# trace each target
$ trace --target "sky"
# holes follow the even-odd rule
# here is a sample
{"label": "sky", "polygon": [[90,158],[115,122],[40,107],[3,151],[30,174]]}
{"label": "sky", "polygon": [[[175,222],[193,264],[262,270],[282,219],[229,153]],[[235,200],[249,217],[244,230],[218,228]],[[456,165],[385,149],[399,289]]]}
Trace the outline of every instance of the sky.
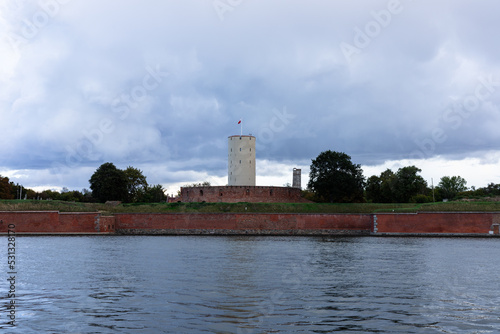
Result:
{"label": "sky", "polygon": [[33,189],[89,189],[88,179],[102,163],[111,162],[121,169],[131,166],[141,169],[150,184],[162,184],[171,195],[183,184],[208,181],[215,185],[227,185],[227,137],[241,133],[256,135],[257,185],[281,186],[292,182],[292,168],[302,168],[302,186],[306,188],[311,160],[327,149],[347,153],[355,164],[361,164],[365,178],[409,165],[418,166],[429,185],[437,185],[441,177],[459,175],[466,179],[468,186],[482,187],[490,183],[500,183],[500,46],[495,35],[500,29],[500,1],[443,0],[438,2],[426,0],[311,0],[156,0],[60,0],[20,1],[0,0],[0,174]]}

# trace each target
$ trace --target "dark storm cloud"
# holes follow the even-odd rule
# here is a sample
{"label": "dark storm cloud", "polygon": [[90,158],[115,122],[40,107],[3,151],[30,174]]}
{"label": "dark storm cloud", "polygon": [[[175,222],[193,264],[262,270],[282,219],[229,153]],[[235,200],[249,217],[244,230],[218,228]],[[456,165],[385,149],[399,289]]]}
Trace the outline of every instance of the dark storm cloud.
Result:
{"label": "dark storm cloud", "polygon": [[[500,92],[499,47],[493,38],[499,24],[496,18],[500,5],[491,1],[395,1],[259,1],[223,2],[230,7],[216,7],[217,1],[108,2],[47,0],[43,5],[4,3],[2,49],[9,50],[0,56],[6,67],[0,70],[0,110],[5,141],[0,149],[2,170],[50,170],[52,185],[84,187],[89,176],[79,177],[109,160],[121,166],[134,165],[150,170],[157,182],[174,183],[172,175],[184,171],[223,177],[226,172],[227,137],[240,131],[237,121],[242,117],[244,132],[257,136],[258,159],[278,162],[309,161],[325,149],[342,151],[352,156],[356,163],[375,165],[391,160],[445,157],[452,159],[475,156],[500,149],[498,133]],[[33,183],[43,183],[32,176]]]}

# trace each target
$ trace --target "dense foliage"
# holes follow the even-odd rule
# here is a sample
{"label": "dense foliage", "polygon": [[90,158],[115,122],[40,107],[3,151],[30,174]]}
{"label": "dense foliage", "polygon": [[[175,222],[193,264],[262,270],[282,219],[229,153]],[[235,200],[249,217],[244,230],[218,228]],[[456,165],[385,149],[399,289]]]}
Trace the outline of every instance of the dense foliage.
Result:
{"label": "dense foliage", "polygon": [[166,201],[163,187],[159,185],[150,186],[142,171],[130,166],[125,170],[121,170],[117,168],[111,163],[104,163],[96,170],[89,181],[93,196],[98,202],[115,201],[119,201],[135,203],[140,202],[148,203]]}
{"label": "dense foliage", "polygon": [[366,197],[368,201],[375,203],[397,203],[420,202],[427,202],[427,183],[418,173],[422,171],[414,166],[401,167],[395,174],[389,168],[378,176],[372,176],[368,179],[366,189]]}
{"label": "dense foliage", "polygon": [[46,190],[39,192],[32,189],[26,188],[19,184],[14,184],[13,182],[9,182],[9,178],[0,176],[0,199],[20,199],[55,200],[81,202],[92,202],[93,200],[90,190],[85,189],[81,192],[75,190],[70,192],[67,188],[63,188],[61,192],[50,190]]}
{"label": "dense foliage", "polygon": [[336,152],[328,150],[319,154],[317,158],[312,161],[310,172],[310,179],[308,184],[308,188],[315,193],[316,199],[321,202],[338,203],[342,203],[363,202],[363,196],[364,179],[360,165],[351,163],[351,157],[344,153],[340,152]]}
{"label": "dense foliage", "polygon": [[422,170],[414,166],[407,166],[399,169],[396,174],[395,195],[396,202],[403,203],[407,203],[420,194],[424,195],[427,188],[427,183],[420,175],[416,175]]}
{"label": "dense foliage", "polygon": [[453,199],[459,194],[457,193],[463,192],[467,190],[466,184],[467,184],[466,180],[459,176],[453,176],[451,177],[447,176],[442,177],[438,186],[439,187],[441,196],[447,199]]}
{"label": "dense foliage", "polygon": [[[361,202],[378,203],[418,203],[439,202],[446,199],[450,201],[460,199],[474,200],[484,198],[500,198],[500,184],[491,183],[482,188],[466,187],[467,181],[459,176],[443,176],[437,186],[429,188],[426,182],[419,174],[422,170],[413,165],[400,168],[395,172],[389,169],[385,170],[379,175],[370,176],[365,183],[362,170],[360,165],[351,163],[351,157],[345,153],[328,150],[319,154],[317,158],[312,161],[308,188],[302,191],[302,197],[312,201],[334,203],[357,203]],[[8,177],[0,176],[0,199],[20,199],[53,200],[72,202],[104,202],[110,200],[118,200],[127,203],[157,203],[166,201],[165,191],[161,185],[149,185],[146,178],[141,170],[130,166],[123,170],[116,168],[113,164],[108,162],[100,166],[89,180],[92,191],[85,189],[81,191],[64,189],[60,192],[53,190],[46,190],[38,192],[10,181]],[[210,186],[209,182],[188,184],[183,187]]]}
{"label": "dense foliage", "polygon": [[148,184],[146,178],[143,174],[142,171],[129,165],[124,171],[126,177],[127,185],[127,202],[135,202],[139,201],[141,196],[148,188]]}
{"label": "dense foliage", "polygon": [[98,202],[115,201],[125,201],[128,196],[128,180],[125,172],[119,169],[112,163],[104,163],[94,172],[89,181],[93,196]]}
{"label": "dense foliage", "polygon": [[0,199],[12,199],[15,197],[12,195],[12,191],[11,186],[7,177],[1,177],[0,175]]}
{"label": "dense foliage", "polygon": [[371,202],[376,203],[391,203],[395,202],[396,184],[397,176],[389,169],[385,170],[387,171],[382,172],[380,176],[376,176],[374,175],[368,178],[365,189],[366,193],[366,199]]}

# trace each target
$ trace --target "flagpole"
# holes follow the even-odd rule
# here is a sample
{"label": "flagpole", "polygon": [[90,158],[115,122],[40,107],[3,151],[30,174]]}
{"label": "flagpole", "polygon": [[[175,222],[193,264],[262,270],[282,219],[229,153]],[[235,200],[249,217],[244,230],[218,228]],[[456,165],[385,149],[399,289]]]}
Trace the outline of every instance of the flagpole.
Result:
{"label": "flagpole", "polygon": [[240,125],[240,132],[241,130],[240,135],[241,137],[242,135],[242,126],[243,122],[241,120]]}

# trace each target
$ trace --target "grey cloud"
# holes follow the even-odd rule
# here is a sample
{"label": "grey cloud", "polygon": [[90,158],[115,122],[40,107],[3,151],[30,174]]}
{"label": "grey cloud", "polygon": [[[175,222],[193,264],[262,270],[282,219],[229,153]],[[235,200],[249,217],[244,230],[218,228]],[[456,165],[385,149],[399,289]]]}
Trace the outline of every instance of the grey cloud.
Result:
{"label": "grey cloud", "polygon": [[[499,86],[494,86],[491,95],[457,126],[456,115],[446,114],[448,106],[474,93],[480,77],[493,76],[495,82],[500,80],[498,61],[499,46],[491,39],[499,24],[495,18],[498,4],[489,2],[445,1],[441,2],[400,0],[403,10],[348,62],[340,48],[341,42],[354,44],[355,28],[365,29],[367,23],[375,20],[373,14],[387,9],[388,1],[317,1],[313,2],[245,1],[226,14],[222,22],[210,2],[184,1],[160,1],[152,3],[123,2],[72,1],[61,7],[37,35],[9,56],[16,60],[12,75],[1,74],[0,114],[8,144],[0,148],[2,168],[44,170],[54,165],[64,166],[64,184],[52,181],[61,186],[85,186],[89,176],[77,177],[78,172],[98,167],[101,162],[112,161],[120,165],[151,165],[150,171],[165,165],[169,172],[193,171],[224,176],[227,136],[239,133],[238,120],[244,118],[244,131],[257,135],[258,158],[273,161],[309,161],[325,149],[341,150],[352,156],[356,163],[379,164],[385,161],[409,158],[416,151],[422,150],[425,158],[471,156],[487,150],[498,150],[498,120]],[[9,31],[21,32],[23,18],[30,18],[40,7],[26,6],[7,10],[3,15],[7,19]],[[156,87],[130,102],[132,93],[140,94],[148,68],[159,68],[165,75]],[[276,119],[276,112],[284,109],[294,117],[285,122]],[[159,182],[175,182],[166,172],[157,172]],[[441,129],[446,140],[433,138],[436,129]]]}

